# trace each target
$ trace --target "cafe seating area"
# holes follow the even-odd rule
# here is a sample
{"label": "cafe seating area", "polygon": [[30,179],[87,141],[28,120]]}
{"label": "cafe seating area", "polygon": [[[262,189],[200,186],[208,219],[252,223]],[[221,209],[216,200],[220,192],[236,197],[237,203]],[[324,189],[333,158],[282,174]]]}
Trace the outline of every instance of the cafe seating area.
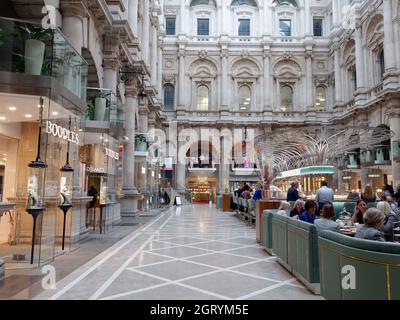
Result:
{"label": "cafe seating area", "polygon": [[[400,299],[400,243],[380,242],[355,238],[345,232],[337,233],[330,231],[322,231],[319,235],[314,225],[278,214],[275,209],[263,210],[260,228],[261,232],[260,237],[261,244],[269,254],[276,255],[280,264],[314,293],[322,295],[326,299],[342,300],[355,299],[396,300]],[[354,271],[354,279],[349,280],[344,276]]]}

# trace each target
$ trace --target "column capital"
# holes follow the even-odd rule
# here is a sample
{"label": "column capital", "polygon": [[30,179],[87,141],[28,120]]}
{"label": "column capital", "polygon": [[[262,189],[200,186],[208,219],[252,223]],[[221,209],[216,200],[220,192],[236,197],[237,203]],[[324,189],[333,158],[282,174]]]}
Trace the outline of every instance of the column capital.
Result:
{"label": "column capital", "polygon": [[81,0],[80,2],[70,0],[68,1],[62,1],[60,4],[60,10],[62,14],[63,17],[76,17],[83,18],[87,16],[87,9]]}
{"label": "column capital", "polygon": [[104,58],[103,61],[103,65],[104,69],[111,69],[117,71],[119,70],[121,66],[119,61],[118,59],[114,57],[109,57],[111,58]]}
{"label": "column capital", "polygon": [[128,97],[137,98],[138,92],[138,88],[131,83],[130,85],[126,86],[125,87],[125,96]]}

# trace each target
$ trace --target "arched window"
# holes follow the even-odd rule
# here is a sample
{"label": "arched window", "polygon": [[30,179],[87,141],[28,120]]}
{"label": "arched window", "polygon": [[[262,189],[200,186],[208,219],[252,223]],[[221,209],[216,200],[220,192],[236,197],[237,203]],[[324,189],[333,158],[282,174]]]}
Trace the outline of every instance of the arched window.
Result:
{"label": "arched window", "polygon": [[326,90],[324,87],[320,86],[316,88],[316,107],[317,111],[325,111],[326,105]]}
{"label": "arched window", "polygon": [[282,85],[281,88],[281,110],[284,111],[292,111],[293,109],[293,90],[291,86],[287,85]]}
{"label": "arched window", "polygon": [[166,84],[164,87],[164,109],[167,110],[173,110],[174,108],[174,86],[170,84]]}
{"label": "arched window", "polygon": [[255,0],[234,0],[231,2],[231,6],[235,6],[246,5],[250,6],[257,7],[257,2],[256,4]]}
{"label": "arched window", "polygon": [[273,6],[284,6],[282,5],[290,6],[296,8],[298,7],[296,0],[274,0],[273,2]]}
{"label": "arched window", "polygon": [[207,86],[205,85],[201,85],[197,87],[197,110],[200,110],[205,111],[209,109],[209,90]]}
{"label": "arched window", "polygon": [[385,66],[384,55],[384,51],[383,49],[379,52],[378,56],[379,72],[379,79],[381,83],[383,81],[383,77],[385,72]]}
{"label": "arched window", "polygon": [[250,110],[251,100],[251,92],[250,88],[246,85],[242,85],[239,89],[239,109],[242,110]]}
{"label": "arched window", "polygon": [[190,4],[191,8],[192,6],[203,5],[208,5],[214,7],[216,7],[216,2],[213,0],[192,0]]}

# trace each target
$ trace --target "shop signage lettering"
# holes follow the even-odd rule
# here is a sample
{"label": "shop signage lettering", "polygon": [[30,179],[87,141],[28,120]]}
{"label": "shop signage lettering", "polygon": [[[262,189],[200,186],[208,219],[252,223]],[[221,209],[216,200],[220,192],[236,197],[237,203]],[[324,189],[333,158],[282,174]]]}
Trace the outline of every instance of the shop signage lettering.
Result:
{"label": "shop signage lettering", "polygon": [[79,139],[78,134],[56,124],[51,122],[52,121],[47,120],[46,123],[46,132],[47,134],[51,134],[55,137],[59,137],[60,138],[68,141],[75,144],[79,144]]}
{"label": "shop signage lettering", "polygon": [[94,167],[90,165],[90,166],[86,168],[87,171],[91,173],[103,173],[105,172],[104,168],[100,168]]}
{"label": "shop signage lettering", "polygon": [[116,152],[110,149],[106,148],[104,148],[105,152],[106,155],[116,160],[119,160],[119,154]]}

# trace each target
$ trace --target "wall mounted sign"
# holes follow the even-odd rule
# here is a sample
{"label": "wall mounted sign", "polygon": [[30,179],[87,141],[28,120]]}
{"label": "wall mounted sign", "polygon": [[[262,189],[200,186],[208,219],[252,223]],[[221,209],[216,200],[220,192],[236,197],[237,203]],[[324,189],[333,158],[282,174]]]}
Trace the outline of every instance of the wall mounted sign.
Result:
{"label": "wall mounted sign", "polygon": [[119,160],[119,153],[114,151],[110,149],[105,147],[104,150],[105,154],[110,157],[116,160]]}
{"label": "wall mounted sign", "polygon": [[58,125],[48,120],[46,122],[46,132],[47,134],[51,134],[55,137],[57,137],[75,144],[79,144],[79,139],[78,134],[68,129]]}
{"label": "wall mounted sign", "polygon": [[100,168],[94,167],[90,165],[89,167],[86,167],[86,171],[87,171],[91,173],[103,173],[105,172],[104,168]]}

